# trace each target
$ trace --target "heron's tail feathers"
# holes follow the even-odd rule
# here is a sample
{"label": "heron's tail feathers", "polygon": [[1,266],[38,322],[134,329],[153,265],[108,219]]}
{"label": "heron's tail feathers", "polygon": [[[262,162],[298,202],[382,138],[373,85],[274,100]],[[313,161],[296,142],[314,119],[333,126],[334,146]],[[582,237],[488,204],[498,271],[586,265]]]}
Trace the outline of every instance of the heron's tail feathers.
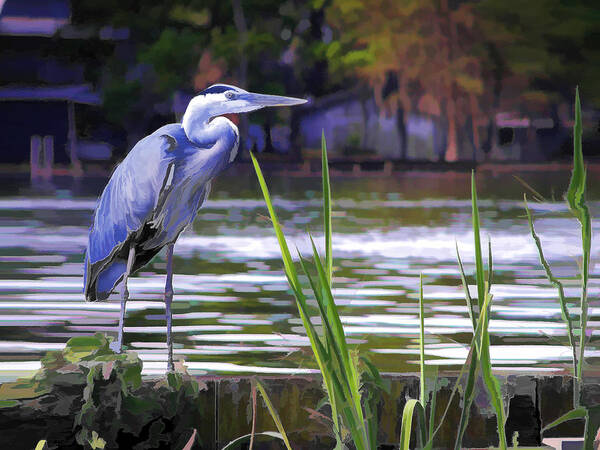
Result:
{"label": "heron's tail feathers", "polygon": [[120,281],[126,271],[127,261],[123,259],[115,259],[103,268],[98,274],[95,283],[92,281],[90,288],[86,293],[86,301],[100,301],[105,300],[108,298],[116,284]]}

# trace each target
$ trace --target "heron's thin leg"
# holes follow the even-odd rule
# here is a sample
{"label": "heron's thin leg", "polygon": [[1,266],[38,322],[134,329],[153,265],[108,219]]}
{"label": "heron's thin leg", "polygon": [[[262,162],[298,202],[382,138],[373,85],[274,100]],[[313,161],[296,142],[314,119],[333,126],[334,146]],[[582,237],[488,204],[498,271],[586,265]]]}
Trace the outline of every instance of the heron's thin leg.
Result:
{"label": "heron's thin leg", "polygon": [[124,322],[126,309],[126,303],[129,297],[129,294],[127,286],[128,279],[131,273],[132,268],[135,258],[135,246],[131,244],[128,257],[127,265],[123,280],[121,292],[121,303],[118,336],[117,342],[113,349],[118,353],[121,353],[122,349],[123,335]]}
{"label": "heron's thin leg", "polygon": [[173,287],[172,283],[173,273],[173,269],[172,265],[173,261],[173,251],[174,243],[167,246],[167,261],[166,265],[167,271],[166,281],[164,298],[166,307],[167,336],[168,358],[168,371],[174,371],[173,356],[172,327],[172,316],[171,305],[173,297]]}

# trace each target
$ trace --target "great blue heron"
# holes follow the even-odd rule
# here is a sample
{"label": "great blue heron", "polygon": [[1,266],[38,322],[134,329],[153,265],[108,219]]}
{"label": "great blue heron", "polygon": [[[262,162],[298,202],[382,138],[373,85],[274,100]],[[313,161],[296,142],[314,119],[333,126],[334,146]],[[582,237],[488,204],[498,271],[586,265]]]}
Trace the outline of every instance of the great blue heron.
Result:
{"label": "great blue heron", "polygon": [[171,304],[173,297],[172,274],[173,245],[181,233],[192,222],[209,193],[212,180],[234,161],[239,145],[239,135],[237,127],[225,117],[217,117],[224,114],[248,112],[269,106],[288,106],[306,103],[305,99],[251,93],[237,87],[223,84],[215,84],[201,92],[191,100],[184,114],[182,122],[166,125],[139,141],[115,170],[98,201],[85,255],[84,291],[87,302],[105,300],[122,279],[120,319],[117,341],[110,344],[114,351],[120,352],[122,347],[124,318],[128,297],[127,280],[130,275],[148,263],[163,247],[167,247],[167,272],[164,296],[166,308],[168,363],[168,370],[173,370],[171,326],[172,321]]}

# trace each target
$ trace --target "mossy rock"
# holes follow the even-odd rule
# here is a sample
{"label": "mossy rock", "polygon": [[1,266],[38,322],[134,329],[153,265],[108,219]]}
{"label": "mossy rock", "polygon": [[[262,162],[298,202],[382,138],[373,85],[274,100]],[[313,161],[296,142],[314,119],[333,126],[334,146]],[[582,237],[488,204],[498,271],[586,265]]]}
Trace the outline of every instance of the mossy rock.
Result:
{"label": "mossy rock", "polygon": [[132,448],[182,448],[202,419],[201,414],[200,385],[183,369],[158,380],[141,382],[142,362],[135,352],[115,353],[109,348],[110,340],[100,333],[90,337],[70,338],[64,350],[47,353],[42,360],[42,368],[31,377],[0,385],[0,444],[11,444],[11,449],[34,448],[39,439],[46,439],[48,448]]}

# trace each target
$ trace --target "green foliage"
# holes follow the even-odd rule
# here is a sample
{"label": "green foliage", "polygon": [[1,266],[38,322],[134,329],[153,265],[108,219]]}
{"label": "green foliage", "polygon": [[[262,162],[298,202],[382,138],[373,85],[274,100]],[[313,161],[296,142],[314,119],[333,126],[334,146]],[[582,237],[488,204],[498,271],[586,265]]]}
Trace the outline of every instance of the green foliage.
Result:
{"label": "green foliage", "polygon": [[[545,258],[542,246],[541,241],[535,230],[533,218],[527,204],[527,199],[525,194],[524,198],[525,208],[527,215],[530,232],[535,242],[541,264],[546,274],[548,280],[557,290],[561,312],[561,316],[567,327],[567,335],[572,351],[573,358],[572,362],[573,366],[573,376],[577,378],[577,349],[573,331],[573,325],[567,303],[564,293],[564,289],[562,284],[553,274],[549,264]],[[579,396],[579,383],[576,379],[576,386],[574,390],[574,394],[575,404],[577,404]]]}
{"label": "green foliage", "polygon": [[[358,450],[372,449],[372,441],[377,432],[370,428],[376,425],[376,420],[366,420],[361,403],[362,394],[357,353],[349,349],[336,305],[331,290],[332,279],[331,224],[331,193],[328,174],[326,146],[323,138],[322,155],[324,218],[324,225],[326,238],[324,266],[311,236],[313,255],[314,269],[309,268],[308,262],[300,255],[300,264],[307,278],[316,301],[323,328],[323,337],[319,335],[310,319],[307,300],[303,292],[301,284],[285,238],[273,207],[267,186],[256,158],[252,154],[252,159],[263,194],[280,247],[285,273],[296,300],[297,306],[317,363],[321,372],[332,411],[333,430],[337,441],[337,448],[342,448],[345,433],[349,433],[353,443]],[[370,366],[370,370],[376,372],[375,366]],[[316,269],[316,276],[311,273]],[[372,407],[369,411],[373,413]]]}
{"label": "green foliage", "polygon": [[420,447],[422,447],[424,442],[426,442],[426,427],[424,407],[420,401],[415,399],[408,399],[403,410],[401,431],[400,444],[399,446],[400,450],[410,450],[410,440],[412,428],[413,417],[416,411],[420,432],[418,435],[420,442]]}
{"label": "green foliage", "polygon": [[478,297],[479,310],[481,311],[485,295],[484,273],[481,247],[480,230],[480,221],[477,203],[477,196],[474,171],[472,171],[471,178],[471,189],[472,211],[472,221],[474,240],[476,271],[476,282]]}
{"label": "green foliage", "polygon": [[426,405],[425,394],[426,396],[425,380],[426,382],[425,373],[425,338],[424,315],[423,281],[423,276],[424,275],[420,274],[419,297],[419,307],[420,329],[419,340],[420,362],[420,402],[423,407],[427,406]]}
{"label": "green foliage", "polygon": [[[478,363],[493,406],[496,412],[497,430],[501,449],[505,450],[507,447],[506,435],[504,426],[506,419],[502,395],[499,383],[497,379],[492,373],[492,366],[490,354],[490,339],[488,330],[489,322],[489,313],[492,297],[490,290],[491,286],[485,279],[481,249],[480,238],[480,231],[479,212],[477,202],[477,195],[474,172],[473,171],[471,180],[472,184],[471,188],[472,198],[473,231],[475,244],[476,278],[478,296],[483,296],[477,299],[480,306],[480,311],[478,320],[481,324],[481,330],[480,343],[476,348],[478,351]],[[491,275],[491,250],[490,248],[489,271]]]}
{"label": "green foliage", "polygon": [[285,445],[288,450],[292,450],[286,433],[280,418],[269,396],[268,395],[264,386],[258,379],[254,379],[253,382],[260,393],[274,422]]}
{"label": "green foliage", "polygon": [[471,178],[472,220],[475,248],[476,281],[478,296],[478,315],[476,315],[469,292],[463,265],[457,248],[457,259],[465,294],[467,305],[473,324],[473,340],[467,360],[469,367],[469,373],[464,393],[458,432],[455,444],[455,449],[460,449],[475,392],[475,383],[478,373],[481,373],[493,407],[496,413],[497,431],[500,448],[505,450],[508,445],[506,440],[505,425],[506,418],[500,385],[497,379],[493,374],[490,353],[489,319],[492,296],[490,292],[492,277],[492,260],[491,243],[488,250],[488,277],[486,282],[481,247],[479,212],[477,200],[477,194],[474,171]]}
{"label": "green foliage", "polygon": [[579,359],[577,369],[577,378],[581,384],[583,381],[584,350],[586,345],[587,333],[587,324],[588,308],[587,289],[589,274],[590,255],[591,245],[591,220],[585,198],[586,184],[586,171],[584,166],[582,148],[582,134],[581,107],[578,88],[577,87],[575,101],[575,122],[573,130],[574,142],[573,170],[567,194],[567,200],[570,210],[580,223],[582,244],[581,286],[580,307],[581,307],[580,322],[580,328]]}
{"label": "green foliage", "polygon": [[[596,81],[599,68],[598,50],[594,38],[600,30],[599,11],[592,4],[582,0],[567,2],[548,0],[524,3],[517,0],[486,0],[479,3],[476,7],[479,19],[484,23],[489,41],[497,54],[496,68],[507,81],[519,79],[521,94],[512,99],[515,104],[523,94],[523,83],[527,86],[527,91],[537,93],[538,98],[544,102],[560,100],[557,91],[549,89],[538,89],[540,85],[555,86],[559,83],[566,87],[580,82],[587,86],[586,91],[591,103],[598,105],[600,101],[600,90]],[[525,103],[523,107],[532,106]]]}
{"label": "green foliage", "polygon": [[263,438],[268,438],[265,440],[272,440],[272,438],[278,439],[283,441],[283,436],[279,433],[271,431],[257,433],[245,435],[235,439],[224,446],[221,450],[232,450],[240,448],[245,448],[241,445],[249,441],[254,437],[255,442]]}
{"label": "green foliage", "polygon": [[93,450],[98,449],[104,449],[106,445],[106,442],[100,437],[96,431],[94,431],[93,430],[91,439],[87,440],[90,446]]}
{"label": "green foliage", "polygon": [[543,428],[542,433],[546,430],[573,419],[585,419],[586,425],[584,439],[584,449],[592,450],[595,437],[595,431],[592,425],[590,411],[597,411],[600,407],[580,406],[582,401],[584,359],[587,334],[587,321],[589,305],[587,297],[591,244],[591,219],[585,197],[586,187],[586,171],[583,158],[582,143],[581,105],[579,95],[579,91],[577,87],[575,99],[575,121],[573,131],[574,140],[573,147],[573,168],[566,198],[570,210],[579,223],[581,228],[582,262],[580,269],[580,284],[581,292],[580,296],[579,347],[579,356],[577,356],[577,346],[573,334],[573,326],[564,293],[563,285],[553,274],[549,265],[544,256],[540,239],[535,230],[532,216],[525,197],[525,207],[527,214],[530,231],[536,245],[541,264],[545,271],[548,281],[556,287],[563,320],[567,326],[568,338],[573,354],[574,390],[573,409]]}
{"label": "green foliage", "polygon": [[198,34],[189,29],[178,30],[167,27],[159,36],[158,40],[142,49],[138,55],[138,61],[152,65],[157,78],[154,88],[157,92],[165,96],[177,90],[191,86],[191,75],[200,54]]}
{"label": "green foliage", "polygon": [[47,445],[47,441],[45,440],[40,440],[37,444],[35,448],[35,450],[46,450],[48,449]]}
{"label": "green foliage", "polygon": [[435,435],[434,425],[436,397],[437,369],[434,378],[434,386],[431,393],[429,428],[425,419],[425,411],[427,404],[428,391],[426,384],[427,376],[425,362],[425,337],[424,314],[423,276],[421,273],[419,287],[419,306],[420,328],[419,341],[420,363],[420,379],[419,400],[408,399],[403,410],[400,443],[400,450],[409,449],[413,418],[416,411],[419,431],[418,437],[421,447],[427,450],[431,450],[433,443],[433,439]]}
{"label": "green foliage", "polygon": [[[93,336],[76,337],[69,340],[63,350],[47,353],[42,360],[42,368],[29,379],[20,379],[13,383],[5,383],[0,386],[0,401],[6,402],[6,406],[18,406],[27,398],[41,398],[35,413],[38,417],[64,415],[64,421],[70,422],[71,435],[76,443],[87,448],[117,448],[118,435],[132,435],[132,440],[145,448],[157,448],[163,443],[183,443],[202,416],[203,407],[199,402],[199,384],[185,372],[169,373],[167,377],[153,384],[141,384],[142,361],[132,352],[116,354],[109,347],[110,340],[98,332]],[[57,444],[48,438],[49,445],[53,446]],[[68,446],[69,442],[57,442],[61,445]]]}
{"label": "green foliage", "polygon": [[541,429],[542,435],[546,431],[555,427],[565,422],[576,419],[586,419],[588,415],[587,409],[583,407],[580,407],[575,409],[571,410],[549,424],[543,427],[542,431]]}
{"label": "green foliage", "polygon": [[[472,404],[475,394],[475,385],[478,373],[478,360],[475,354],[475,347],[479,333],[480,328],[479,326],[474,330],[473,340],[464,366],[469,368],[467,379],[464,390],[461,407],[461,412],[457,435],[455,442],[455,450],[460,450],[462,447],[462,441],[468,422]],[[479,319],[478,324],[482,323]]]}
{"label": "green foliage", "polygon": [[106,84],[103,93],[103,107],[107,114],[107,118],[114,123],[119,124],[125,121],[135,110],[135,106],[139,98],[142,94],[142,86],[140,82],[136,80],[132,81],[127,81],[121,77],[115,77],[112,81]]}

